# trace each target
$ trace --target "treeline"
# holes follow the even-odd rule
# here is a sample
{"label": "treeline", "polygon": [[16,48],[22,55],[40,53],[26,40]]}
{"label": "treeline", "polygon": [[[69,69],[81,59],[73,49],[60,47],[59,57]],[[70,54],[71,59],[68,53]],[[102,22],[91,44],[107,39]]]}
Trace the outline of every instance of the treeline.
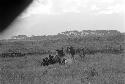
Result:
{"label": "treeline", "polygon": [[[94,35],[78,36],[72,35],[71,37],[67,36],[66,35],[72,32],[66,32],[66,34],[64,33],[56,35],[44,36],[33,36],[31,37],[35,38],[33,41],[33,39],[31,40],[24,39],[18,40],[19,39],[13,40],[12,39],[6,40],[1,40],[0,43],[0,57],[20,57],[28,55],[40,55],[49,54],[54,52],[54,50],[62,48],[62,46],[65,50],[67,46],[73,46],[75,49],[77,54],[81,52],[80,49],[83,48],[85,49],[85,54],[105,53],[120,53],[124,52],[125,44],[125,35],[120,33],[107,35],[107,32],[105,33],[106,34],[101,36],[97,35],[98,36]],[[29,38],[25,35],[21,35],[23,36],[15,37],[16,38]],[[34,40],[36,39],[37,39],[38,40]],[[91,32],[90,30],[89,32]],[[116,31],[114,32],[116,33]],[[77,33],[79,33],[78,31]]]}
{"label": "treeline", "polygon": [[125,36],[124,33],[120,33],[119,31],[115,30],[98,30],[94,31],[90,30],[86,30],[82,31],[67,31],[60,33],[59,33],[56,35],[46,35],[36,36],[34,35],[30,36],[22,35],[12,36],[12,38],[8,40],[15,41],[20,41],[22,40],[27,41],[40,40],[38,41],[43,40],[64,40],[73,39],[77,40],[92,41],[98,41],[96,40],[102,41],[106,41],[119,40],[123,40]]}

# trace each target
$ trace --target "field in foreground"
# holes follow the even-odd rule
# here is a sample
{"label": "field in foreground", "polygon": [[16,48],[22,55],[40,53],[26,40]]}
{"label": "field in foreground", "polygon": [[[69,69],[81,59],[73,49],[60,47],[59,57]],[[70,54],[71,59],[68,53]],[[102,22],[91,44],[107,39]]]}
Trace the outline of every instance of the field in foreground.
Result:
{"label": "field in foreground", "polygon": [[[45,36],[37,36],[22,38],[18,39],[0,40],[0,84],[125,84],[125,39],[125,35],[117,31],[104,31],[100,30],[98,31],[85,31],[79,32],[75,31],[63,32],[62,34]],[[76,51],[75,60],[72,64],[61,65],[57,64],[51,65],[45,67],[41,66],[42,58],[46,57],[47,55],[51,53],[56,53],[52,51],[55,51],[56,49],[60,49],[63,47],[65,52],[65,50],[67,46],[72,46],[74,47]],[[82,48],[86,49],[85,50],[86,55],[84,59],[80,58],[78,50]],[[90,34],[84,36],[83,34],[85,34],[88,33]]]}
{"label": "field in foreground", "polygon": [[125,57],[124,53],[118,54],[107,54],[97,53],[93,55],[85,55],[87,56],[83,59],[79,59],[81,58],[77,55],[75,57],[75,62],[70,65],[61,65],[57,64],[48,66],[49,67],[44,67],[40,65],[41,61],[41,59],[45,56],[36,55],[35,57],[34,55],[30,56],[23,57],[17,58],[1,58],[0,61],[0,84],[125,84]]}

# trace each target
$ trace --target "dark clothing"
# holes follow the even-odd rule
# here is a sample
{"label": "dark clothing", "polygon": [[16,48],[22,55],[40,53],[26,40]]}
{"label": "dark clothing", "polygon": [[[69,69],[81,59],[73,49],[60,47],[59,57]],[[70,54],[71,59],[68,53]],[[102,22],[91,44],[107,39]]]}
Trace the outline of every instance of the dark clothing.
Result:
{"label": "dark clothing", "polygon": [[58,54],[58,56],[63,57],[65,55],[63,51],[64,50],[56,50]]}
{"label": "dark clothing", "polygon": [[70,53],[72,56],[75,55],[75,50],[72,46],[68,49],[70,49]]}
{"label": "dark clothing", "polygon": [[82,55],[85,56],[85,50],[86,49],[82,48]]}
{"label": "dark clothing", "polygon": [[54,56],[49,55],[49,57],[44,58],[41,64],[41,65],[46,66],[57,63],[61,64],[61,59],[58,55],[54,57]]}

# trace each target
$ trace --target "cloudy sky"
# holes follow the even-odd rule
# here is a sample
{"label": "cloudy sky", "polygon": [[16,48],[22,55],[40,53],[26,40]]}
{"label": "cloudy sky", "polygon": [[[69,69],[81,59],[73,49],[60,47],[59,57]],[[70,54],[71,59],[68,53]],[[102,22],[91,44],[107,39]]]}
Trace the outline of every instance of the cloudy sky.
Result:
{"label": "cloudy sky", "polygon": [[124,0],[34,0],[32,4],[17,18],[13,24],[14,25],[11,25],[9,30],[7,30],[8,35],[16,35],[21,34],[32,35],[36,35],[55,34],[68,30],[80,30],[78,31],[85,30],[108,30],[112,29],[114,30],[118,30],[122,32],[125,32],[125,28],[124,30],[125,24],[125,4]]}

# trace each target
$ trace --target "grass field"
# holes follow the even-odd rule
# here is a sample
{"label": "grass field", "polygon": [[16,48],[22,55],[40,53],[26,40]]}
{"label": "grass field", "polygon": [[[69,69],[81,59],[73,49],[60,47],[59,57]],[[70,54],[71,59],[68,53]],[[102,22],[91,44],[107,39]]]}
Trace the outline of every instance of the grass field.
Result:
{"label": "grass field", "polygon": [[125,58],[124,53],[120,54],[107,54],[97,53],[93,55],[85,55],[87,56],[83,59],[81,59],[77,54],[75,57],[75,62],[69,65],[58,65],[60,64],[51,65],[44,67],[40,65],[41,61],[41,60],[44,56],[37,55],[35,56],[31,56],[16,58],[1,58],[0,61],[0,84],[125,84]]}
{"label": "grass field", "polygon": [[[43,36],[30,37],[26,39],[18,39],[0,40],[0,84],[125,84],[125,43],[124,39],[125,35],[113,33],[112,32],[110,36],[106,32],[104,36],[95,36],[91,35],[80,37],[75,37],[75,38],[71,36],[70,38],[65,35],[59,34],[60,35],[51,36],[47,36],[41,37]],[[86,55],[83,59],[78,55],[81,53],[76,53],[75,56],[75,60],[71,64],[67,64],[63,65],[55,64],[47,66],[41,66],[42,59],[50,54],[54,54],[56,49],[61,49],[63,46],[64,50],[67,46],[68,45],[72,46],[77,50],[83,47],[86,51]]]}

